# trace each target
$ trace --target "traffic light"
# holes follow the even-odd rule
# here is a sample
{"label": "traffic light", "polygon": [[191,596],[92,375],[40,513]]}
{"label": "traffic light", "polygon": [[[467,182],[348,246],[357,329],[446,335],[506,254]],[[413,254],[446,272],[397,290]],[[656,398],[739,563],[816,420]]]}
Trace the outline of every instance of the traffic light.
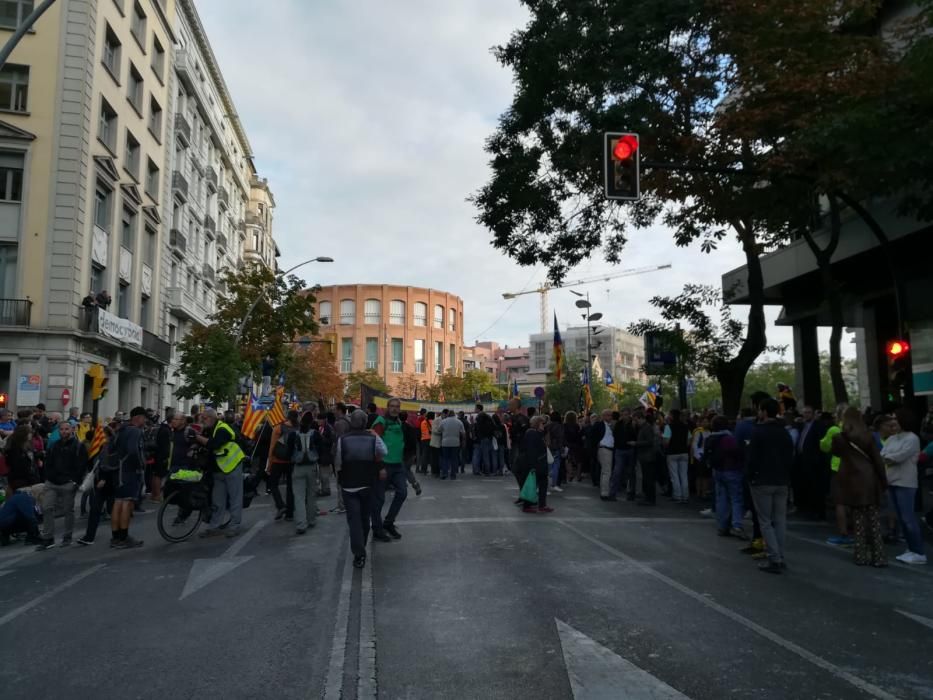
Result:
{"label": "traffic light", "polygon": [[606,133],[604,161],[605,171],[605,192],[608,199],[631,201],[639,200],[639,182],[640,155],[639,150],[639,135],[634,133]]}
{"label": "traffic light", "polygon": [[325,335],[325,339],[328,345],[329,354],[332,358],[336,357],[336,349],[337,335],[334,333],[329,333]]}
{"label": "traffic light", "polygon": [[92,377],[92,386],[91,397],[93,401],[101,400],[106,395],[107,391],[108,378],[102,365],[94,363],[88,371],[88,375]]}
{"label": "traffic light", "polygon": [[909,356],[910,346],[907,341],[900,339],[894,339],[887,342],[885,349],[888,367],[888,376],[890,388],[895,395],[900,394],[910,380],[910,367]]}
{"label": "traffic light", "polygon": [[0,392],[0,409],[4,409],[7,407],[8,399],[8,395],[4,392]]}

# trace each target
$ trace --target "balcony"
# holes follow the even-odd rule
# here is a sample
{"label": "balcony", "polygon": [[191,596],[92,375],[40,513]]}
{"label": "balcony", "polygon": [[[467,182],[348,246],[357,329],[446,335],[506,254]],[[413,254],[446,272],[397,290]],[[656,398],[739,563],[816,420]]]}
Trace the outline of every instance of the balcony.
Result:
{"label": "balcony", "polygon": [[143,341],[142,350],[155,356],[164,364],[169,364],[171,360],[171,347],[170,343],[160,338],[151,332],[143,330]]}
{"label": "balcony", "polygon": [[215,272],[213,267],[207,263],[203,263],[202,274],[205,280],[213,285],[215,282]]}
{"label": "balcony", "polygon": [[204,218],[204,229],[212,234],[217,231],[216,221],[207,214]]}
{"label": "balcony", "polygon": [[403,362],[399,360],[392,360],[392,373],[401,373],[403,370]]}
{"label": "balcony", "polygon": [[176,170],[173,174],[172,183],[172,187],[173,193],[177,195],[181,201],[186,203],[188,200],[189,188],[188,181],[181,172]]}
{"label": "balcony", "polygon": [[368,370],[376,370],[378,366],[378,362],[375,360],[367,360],[365,363],[365,369]]}
{"label": "balcony", "polygon": [[229,194],[226,188],[220,188],[218,192],[218,203],[224,207],[225,209],[229,209]]}
{"label": "balcony", "polygon": [[415,360],[415,374],[425,374],[425,363],[423,360],[419,361]]}
{"label": "balcony", "polygon": [[206,170],[205,178],[208,188],[211,193],[216,193],[218,190],[218,177],[217,172],[214,168],[209,166]]}
{"label": "balcony", "polygon": [[185,236],[179,229],[170,229],[170,244],[173,253],[177,254],[181,258],[183,258],[186,252],[187,241]]}
{"label": "balcony", "polygon": [[228,248],[228,243],[226,235],[218,232],[216,238],[217,247],[222,250],[226,251]]}
{"label": "balcony", "polygon": [[19,327],[30,328],[32,300],[27,299],[23,300],[17,299],[0,299],[0,326]]}
{"label": "balcony", "polygon": [[247,226],[262,226],[263,224],[261,217],[257,214],[251,212],[247,212],[245,222]]}
{"label": "balcony", "polygon": [[178,113],[180,114],[176,114],[175,123],[175,133],[178,139],[185,147],[189,147],[191,143],[191,127],[184,114]]}
{"label": "balcony", "polygon": [[181,319],[194,321],[199,323],[203,322],[203,315],[197,308],[194,297],[183,287],[166,288],[169,309],[171,314]]}

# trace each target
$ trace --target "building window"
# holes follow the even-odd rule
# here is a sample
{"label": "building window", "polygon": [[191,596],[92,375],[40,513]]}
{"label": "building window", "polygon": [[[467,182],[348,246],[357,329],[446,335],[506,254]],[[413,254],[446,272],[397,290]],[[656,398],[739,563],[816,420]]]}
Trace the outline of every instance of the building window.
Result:
{"label": "building window", "polygon": [[139,2],[135,2],[131,19],[131,32],[136,39],[140,46],[145,52],[145,44],[147,17]]}
{"label": "building window", "polygon": [[127,250],[131,252],[135,251],[136,225],[136,214],[131,209],[124,207],[122,216],[121,245]]}
{"label": "building window", "polygon": [[0,4],[0,27],[15,29],[31,14],[34,8],[34,0],[3,0]]}
{"label": "building window", "polygon": [[140,144],[136,138],[127,130],[126,137],[126,143],[124,163],[124,168],[138,183],[139,179],[140,155]]}
{"label": "building window", "polygon": [[108,24],[106,28],[102,57],[102,62],[115,80],[119,83],[121,50],[121,44],[114,31]]}
{"label": "building window", "polygon": [[175,353],[175,347],[177,336],[177,328],[174,324],[169,324],[168,329],[168,340],[170,347],[171,357],[174,361]]}
{"label": "building window", "polygon": [[6,110],[18,112],[27,112],[27,102],[29,75],[29,66],[5,64],[0,72],[0,110]]}
{"label": "building window", "polygon": [[155,74],[162,80],[164,75],[165,59],[165,50],[157,37],[153,36],[153,50],[151,66]]}
{"label": "building window", "polygon": [[90,286],[90,290],[96,293],[105,289],[104,282],[104,269],[95,263],[92,263],[91,269]]}
{"label": "building window", "polygon": [[405,302],[401,300],[392,300],[390,303],[390,323],[393,325],[405,325]]}
{"label": "building window", "polygon": [[547,369],[546,348],[546,342],[535,342],[532,345],[533,347],[534,365],[536,369]]}
{"label": "building window", "polygon": [[355,322],[355,301],[348,299],[340,301],[340,323],[343,325],[353,325]]}
{"label": "building window", "polygon": [[109,233],[111,228],[112,192],[98,184],[95,193],[95,203],[94,222],[97,227]]}
{"label": "building window", "polygon": [[425,327],[427,318],[427,305],[422,302],[417,302],[414,304],[413,317],[414,326]]}
{"label": "building window", "polygon": [[150,100],[149,129],[159,142],[161,143],[162,135],[162,124],[163,112],[161,107],[153,96]]}
{"label": "building window", "polygon": [[435,371],[438,375],[442,373],[443,363],[443,343],[440,341],[435,341],[434,346],[434,355]]}
{"label": "building window", "polygon": [[139,114],[142,114],[144,89],[143,77],[132,63],[130,62],[128,88],[128,99]]}
{"label": "building window", "polygon": [[155,267],[157,252],[157,234],[154,229],[147,225],[145,228],[146,239],[145,248],[145,258],[144,262],[149,265],[150,268],[154,269]]}
{"label": "building window", "polygon": [[353,339],[351,338],[342,338],[341,343],[341,372],[348,373],[352,371]]}
{"label": "building window", "polygon": [[118,288],[117,309],[119,318],[129,319],[129,285],[121,283]]}
{"label": "building window", "polygon": [[416,339],[414,342],[414,349],[415,371],[418,374],[425,374],[425,353],[426,341],[423,339]]}
{"label": "building window", "polygon": [[444,307],[440,305],[435,305],[434,310],[433,326],[437,329],[443,329],[444,325]]}
{"label": "building window", "polygon": [[456,360],[456,346],[453,344],[449,344],[449,359],[448,368],[452,370],[456,368],[457,365]]}
{"label": "building window", "polygon": [[453,307],[448,310],[448,329],[451,333],[456,331],[456,326],[457,312]]}
{"label": "building window", "polygon": [[147,173],[145,189],[146,193],[155,201],[158,201],[159,195],[159,189],[160,171],[157,165],[150,159],[148,159],[147,166]]}
{"label": "building window", "polygon": [[320,302],[319,311],[319,320],[322,325],[330,325],[331,321],[332,307],[331,302]]}
{"label": "building window", "polygon": [[23,156],[19,154],[5,153],[0,153],[0,201],[17,202],[22,202],[23,168]]}
{"label": "building window", "polygon": [[365,340],[365,369],[370,370],[375,370],[378,366],[378,338],[370,337]]}
{"label": "building window", "polygon": [[367,299],[364,303],[364,324],[375,325],[380,324],[382,320],[381,313],[381,302],[377,299]]}
{"label": "building window", "polygon": [[98,138],[111,152],[115,152],[116,145],[117,123],[117,113],[106,100],[101,98],[99,130]]}
{"label": "building window", "polygon": [[392,362],[392,373],[401,373],[403,370],[403,340],[399,338],[393,338],[391,342]]}
{"label": "building window", "polygon": [[0,293],[4,299],[16,298],[16,281],[18,254],[18,245],[14,243],[4,243],[0,245]]}
{"label": "building window", "polygon": [[149,326],[149,297],[142,294],[140,304],[140,314],[139,325],[148,330]]}

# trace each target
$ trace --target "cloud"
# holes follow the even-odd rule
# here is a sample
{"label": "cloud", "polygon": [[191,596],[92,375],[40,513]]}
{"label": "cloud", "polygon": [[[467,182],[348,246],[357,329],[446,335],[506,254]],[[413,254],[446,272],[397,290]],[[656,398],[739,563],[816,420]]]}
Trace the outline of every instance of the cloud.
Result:
{"label": "cloud", "polygon": [[[489,176],[483,144],[511,99],[511,74],[495,62],[489,48],[504,42],[528,17],[517,0],[408,0],[393,3],[280,1],[265,3],[261,12],[248,0],[199,0],[198,8],[249,137],[260,174],[268,178],[276,197],[274,232],[285,267],[316,255],[331,255],[337,262],[304,268],[309,283],[392,283],[432,287],[455,293],[464,299],[467,343],[481,337],[512,345],[525,344],[538,327],[538,295],[522,296],[511,305],[501,294],[535,286],[544,279],[544,271],[521,268],[490,246],[490,234],[474,222],[475,210],[465,201]],[[719,284],[720,274],[743,263],[740,249],[732,243],[711,257],[693,249],[677,249],[663,227],[633,233],[619,269],[673,262],[674,270],[589,285],[594,305],[609,323],[621,326],[651,313],[650,296],[677,293],[685,281]],[[572,294],[554,290],[549,298],[563,325],[576,320]],[[593,260],[568,275],[574,279],[614,270],[602,260]],[[772,342],[790,343],[789,330],[772,331]]]}

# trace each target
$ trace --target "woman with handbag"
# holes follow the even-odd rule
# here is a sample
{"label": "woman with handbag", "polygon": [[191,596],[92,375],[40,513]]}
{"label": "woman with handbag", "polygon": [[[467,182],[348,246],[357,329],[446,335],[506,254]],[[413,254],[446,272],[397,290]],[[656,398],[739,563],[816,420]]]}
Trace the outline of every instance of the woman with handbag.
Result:
{"label": "woman with handbag", "polygon": [[886,567],[887,563],[879,515],[879,509],[887,484],[884,464],[874,439],[857,408],[847,408],[842,417],[841,431],[832,437],[832,453],[840,458],[840,466],[837,476],[838,502],[851,509],[854,526],[854,562],[860,566]]}
{"label": "woman with handbag", "polygon": [[546,423],[545,416],[535,416],[531,419],[529,430],[526,431],[521,443],[521,456],[522,470],[521,481],[524,485],[533,473],[536,481],[537,495],[536,505],[529,497],[523,485],[522,494],[523,513],[548,513],[553,512],[553,508],[547,506],[548,474],[548,451],[544,434]]}

